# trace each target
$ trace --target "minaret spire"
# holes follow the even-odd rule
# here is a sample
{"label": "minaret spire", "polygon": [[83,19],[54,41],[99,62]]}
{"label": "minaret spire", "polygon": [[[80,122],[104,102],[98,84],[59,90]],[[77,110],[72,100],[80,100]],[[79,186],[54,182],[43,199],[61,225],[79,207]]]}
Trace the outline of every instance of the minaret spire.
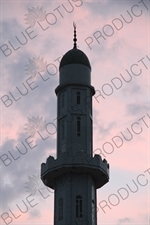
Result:
{"label": "minaret spire", "polygon": [[[105,159],[102,159],[100,154],[93,154],[93,140],[92,101],[92,97],[95,93],[95,89],[91,84],[91,67],[87,55],[77,48],[76,27],[76,23],[73,23],[74,31],[73,48],[64,55],[61,60],[59,70],[59,84],[55,90],[57,97],[57,157],[55,158],[51,155],[47,158],[46,163],[42,163],[41,168],[41,178],[44,184],[54,190],[54,225],[70,225],[74,224],[83,225],[97,225],[97,190],[107,183],[109,180],[109,165]],[[84,100],[88,98],[88,103]]]}
{"label": "minaret spire", "polygon": [[73,22],[74,32],[74,37],[73,42],[74,40],[74,49],[77,49],[77,40],[76,35],[77,37],[76,32],[76,26],[75,22]]}

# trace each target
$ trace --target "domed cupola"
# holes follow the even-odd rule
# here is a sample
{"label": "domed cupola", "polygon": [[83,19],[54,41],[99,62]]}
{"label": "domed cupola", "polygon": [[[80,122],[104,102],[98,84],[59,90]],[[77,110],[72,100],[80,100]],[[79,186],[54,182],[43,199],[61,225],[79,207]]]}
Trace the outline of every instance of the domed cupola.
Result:
{"label": "domed cupola", "polygon": [[69,50],[62,58],[61,60],[59,69],[60,69],[64,66],[72,64],[79,64],[83,65],[87,67],[91,70],[91,66],[88,58],[83,51],[80,50],[76,48],[72,48],[74,49]]}
{"label": "domed cupola", "polygon": [[73,42],[74,40],[74,45],[73,49],[70,50],[62,57],[59,68],[60,75],[59,76],[59,85],[56,89],[56,94],[61,90],[68,85],[80,85],[89,86],[93,94],[95,93],[94,89],[91,85],[91,66],[88,58],[84,52],[78,49],[77,48],[76,28],[75,22],[74,25],[74,37]]}

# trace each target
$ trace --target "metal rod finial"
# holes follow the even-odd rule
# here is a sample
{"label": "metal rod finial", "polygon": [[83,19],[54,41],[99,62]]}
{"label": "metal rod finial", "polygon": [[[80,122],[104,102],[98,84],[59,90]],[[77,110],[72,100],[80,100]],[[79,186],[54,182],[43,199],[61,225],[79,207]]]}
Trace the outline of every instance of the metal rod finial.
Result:
{"label": "metal rod finial", "polygon": [[73,22],[74,32],[74,40],[73,38],[74,44],[74,49],[77,49],[77,40],[76,36],[77,38],[76,31],[76,26],[75,22]]}

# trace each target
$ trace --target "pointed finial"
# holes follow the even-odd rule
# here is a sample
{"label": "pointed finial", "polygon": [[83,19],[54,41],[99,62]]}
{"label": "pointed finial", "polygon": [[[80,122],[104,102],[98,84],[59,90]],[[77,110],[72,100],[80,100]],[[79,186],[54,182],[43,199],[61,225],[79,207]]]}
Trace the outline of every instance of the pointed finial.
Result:
{"label": "pointed finial", "polygon": [[74,49],[77,49],[77,45],[76,41],[77,43],[76,32],[76,26],[75,22],[73,22],[74,32],[74,40],[73,38],[74,44]]}

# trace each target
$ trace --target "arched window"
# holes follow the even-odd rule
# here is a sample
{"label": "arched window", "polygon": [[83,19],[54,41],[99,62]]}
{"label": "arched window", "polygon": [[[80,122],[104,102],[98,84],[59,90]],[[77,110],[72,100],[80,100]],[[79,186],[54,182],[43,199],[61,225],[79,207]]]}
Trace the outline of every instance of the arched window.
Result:
{"label": "arched window", "polygon": [[62,220],[63,218],[63,199],[61,197],[58,202],[58,211],[59,215],[58,216],[59,220]]}
{"label": "arched window", "polygon": [[76,195],[76,218],[82,218],[83,214],[82,216],[82,197],[78,195],[77,197]]}
{"label": "arched window", "polygon": [[76,95],[77,99],[77,104],[80,104],[80,92],[77,92],[77,97]]}
{"label": "arched window", "polygon": [[79,117],[77,117],[77,136],[81,136],[81,118]]}

